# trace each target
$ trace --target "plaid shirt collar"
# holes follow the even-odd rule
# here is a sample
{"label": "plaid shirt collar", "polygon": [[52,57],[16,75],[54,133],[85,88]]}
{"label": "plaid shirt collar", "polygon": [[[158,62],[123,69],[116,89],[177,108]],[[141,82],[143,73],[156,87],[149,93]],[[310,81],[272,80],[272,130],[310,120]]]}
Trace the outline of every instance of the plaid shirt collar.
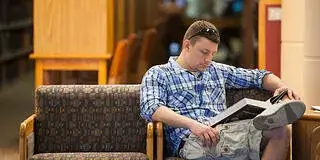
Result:
{"label": "plaid shirt collar", "polygon": [[170,57],[169,60],[170,67],[173,69],[176,74],[178,74],[188,72],[188,71],[180,66],[177,62],[178,61],[176,61],[178,57],[176,56],[172,57]]}
{"label": "plaid shirt collar", "polygon": [[[186,69],[182,68],[177,62],[178,61],[176,61],[178,57],[177,56],[173,56],[169,58],[169,63],[170,67],[174,70],[175,74],[179,74],[184,73],[192,74],[191,72]],[[202,75],[203,73],[207,73],[205,72],[201,72],[200,74]]]}

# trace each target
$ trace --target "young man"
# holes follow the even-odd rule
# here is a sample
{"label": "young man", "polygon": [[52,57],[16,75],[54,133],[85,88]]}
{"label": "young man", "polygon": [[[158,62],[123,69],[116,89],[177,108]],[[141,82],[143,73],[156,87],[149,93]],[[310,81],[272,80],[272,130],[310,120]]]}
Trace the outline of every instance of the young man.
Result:
{"label": "young man", "polygon": [[[167,144],[167,148],[170,156],[178,156],[187,159],[260,159],[260,142],[267,140],[267,145],[263,151],[262,159],[268,159],[272,160],[285,158],[288,148],[289,141],[288,130],[285,125],[291,123],[301,117],[304,111],[305,107],[303,103],[299,101],[299,96],[285,85],[278,77],[269,72],[261,70],[251,70],[230,66],[223,64],[212,62],[213,56],[217,51],[220,38],[218,31],[214,25],[206,21],[195,21],[188,29],[185,34],[181,53],[178,58],[171,58],[167,64],[155,66],[148,70],[143,79],[141,89],[141,113],[142,117],[149,121],[160,121],[165,123],[165,132]],[[288,90],[288,98],[292,102],[272,106],[273,110],[266,109],[259,118],[251,120],[245,120],[219,125],[215,127],[208,126],[208,120],[226,109],[226,102],[225,88],[250,88],[264,88],[277,94],[284,90]],[[273,125],[266,124],[266,118],[271,115]],[[291,117],[289,121],[282,117]]]}

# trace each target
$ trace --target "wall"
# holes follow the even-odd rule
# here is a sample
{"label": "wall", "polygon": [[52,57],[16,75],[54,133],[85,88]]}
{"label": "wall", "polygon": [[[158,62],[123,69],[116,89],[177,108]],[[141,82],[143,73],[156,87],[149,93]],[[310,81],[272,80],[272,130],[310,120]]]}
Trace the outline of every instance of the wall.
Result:
{"label": "wall", "polygon": [[320,21],[319,17],[320,13],[320,0],[282,0],[282,23],[281,28],[282,32],[281,36],[282,42],[281,48],[282,52],[281,63],[281,77],[287,84],[298,92],[306,103],[308,105],[320,105],[320,98],[317,97],[320,95],[320,85],[319,81],[320,77],[320,47],[319,43],[320,39]]}

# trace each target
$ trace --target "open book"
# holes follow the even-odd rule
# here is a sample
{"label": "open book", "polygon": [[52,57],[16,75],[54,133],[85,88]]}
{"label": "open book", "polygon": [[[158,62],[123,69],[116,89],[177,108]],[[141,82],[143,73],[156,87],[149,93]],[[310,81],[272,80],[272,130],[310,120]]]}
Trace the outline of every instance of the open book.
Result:
{"label": "open book", "polygon": [[228,108],[219,114],[215,116],[209,120],[209,124],[212,128],[219,124],[248,119],[252,119],[263,111],[268,107],[272,105],[280,102],[287,94],[287,90],[283,90],[280,94],[277,95],[272,97],[266,101],[262,101],[246,98],[244,98]]}
{"label": "open book", "polygon": [[219,114],[215,116],[210,119],[209,124],[210,126],[214,127],[219,124],[242,120],[247,119],[252,119],[263,111],[269,106],[272,105],[270,102],[256,100],[245,98],[244,98],[233,105],[229,107],[225,110]]}

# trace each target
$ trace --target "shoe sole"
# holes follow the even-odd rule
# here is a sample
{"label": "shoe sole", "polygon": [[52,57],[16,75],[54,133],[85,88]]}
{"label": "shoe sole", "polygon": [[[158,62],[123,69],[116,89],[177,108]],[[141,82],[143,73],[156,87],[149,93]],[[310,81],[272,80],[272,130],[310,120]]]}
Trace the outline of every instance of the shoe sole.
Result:
{"label": "shoe sole", "polygon": [[291,124],[303,116],[304,113],[306,108],[304,103],[300,101],[293,101],[286,104],[285,104],[276,111],[271,114],[262,115],[264,114],[259,115],[253,119],[253,124],[257,130],[266,130],[279,127],[284,126],[288,124]]}

